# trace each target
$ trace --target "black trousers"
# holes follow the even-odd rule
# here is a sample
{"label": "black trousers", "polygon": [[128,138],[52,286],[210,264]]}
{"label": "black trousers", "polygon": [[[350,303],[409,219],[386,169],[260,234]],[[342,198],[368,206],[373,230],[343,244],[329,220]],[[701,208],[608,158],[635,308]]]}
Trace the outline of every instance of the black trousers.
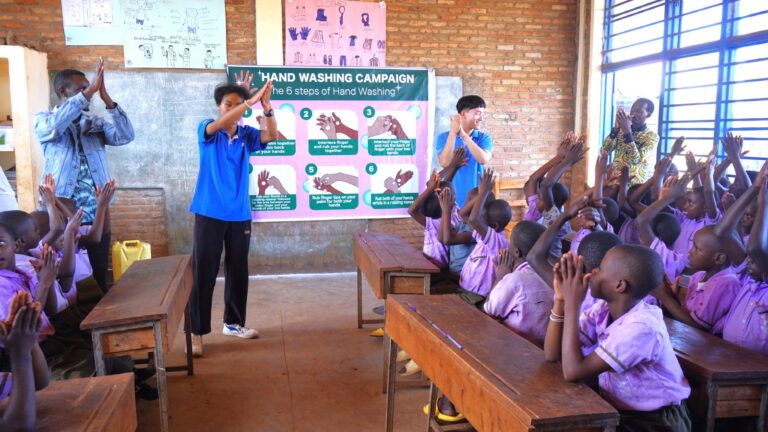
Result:
{"label": "black trousers", "polygon": [[191,328],[193,334],[202,335],[211,333],[211,314],[213,290],[219,270],[222,248],[225,254],[225,307],[223,321],[228,324],[245,325],[248,287],[248,260],[251,232],[251,220],[233,222],[225,221],[196,214],[194,223],[192,265],[194,282],[189,301],[190,310]]}
{"label": "black trousers", "polygon": [[106,232],[103,232],[100,242],[86,248],[88,255],[89,261],[92,267],[92,274],[103,294],[106,293],[108,289],[107,279],[108,259],[111,252],[111,232],[109,232],[109,227],[105,226],[104,228]]}

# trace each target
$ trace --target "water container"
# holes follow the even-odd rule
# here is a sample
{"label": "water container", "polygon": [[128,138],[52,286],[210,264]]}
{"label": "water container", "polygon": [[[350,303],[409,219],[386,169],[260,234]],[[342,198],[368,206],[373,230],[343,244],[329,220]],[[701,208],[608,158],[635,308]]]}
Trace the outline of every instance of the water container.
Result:
{"label": "water container", "polygon": [[113,278],[116,282],[133,262],[139,260],[151,259],[151,244],[137,240],[127,240],[129,241],[115,242],[112,247],[112,256]]}

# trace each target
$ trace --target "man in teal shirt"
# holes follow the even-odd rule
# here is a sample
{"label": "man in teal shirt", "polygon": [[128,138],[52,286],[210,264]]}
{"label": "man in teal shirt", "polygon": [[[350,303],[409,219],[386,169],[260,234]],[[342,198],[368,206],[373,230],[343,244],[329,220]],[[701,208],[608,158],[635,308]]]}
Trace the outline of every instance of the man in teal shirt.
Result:
{"label": "man in teal shirt", "polygon": [[452,159],[454,150],[463,146],[466,151],[467,164],[459,168],[452,181],[456,194],[456,202],[459,206],[463,206],[468,192],[478,185],[478,176],[482,174],[485,164],[491,160],[493,147],[490,135],[480,132],[478,129],[483,120],[486,104],[480,96],[468,95],[459,99],[456,106],[458,114],[452,117],[449,131],[439,134],[436,140],[436,149],[438,153],[438,161],[441,166],[446,167]]}

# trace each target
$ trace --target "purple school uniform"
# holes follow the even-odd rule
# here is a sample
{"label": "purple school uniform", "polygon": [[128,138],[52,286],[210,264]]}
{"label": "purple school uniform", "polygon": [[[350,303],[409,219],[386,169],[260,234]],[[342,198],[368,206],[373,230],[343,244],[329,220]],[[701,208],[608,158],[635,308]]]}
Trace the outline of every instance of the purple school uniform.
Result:
{"label": "purple school uniform", "polygon": [[528,209],[523,217],[523,220],[532,221],[536,222],[542,217],[541,213],[537,210],[536,205],[536,201],[538,198],[538,194],[535,194],[527,197],[527,201]]}
{"label": "purple school uniform", "polygon": [[671,249],[661,240],[657,237],[653,237],[655,238],[649,247],[656,252],[661,258],[664,265],[665,273],[671,282],[674,282],[675,278],[682,273],[687,263],[687,253],[683,255]]}
{"label": "purple school uniform", "polygon": [[460,273],[460,286],[465,289],[473,292],[482,296],[487,296],[491,288],[495,278],[495,271],[494,262],[500,250],[508,248],[508,244],[504,231],[497,232],[492,229],[488,228],[485,237],[482,239],[477,231],[473,231],[472,235],[476,242],[476,246],[467,259]]}
{"label": "purple school uniform", "polygon": [[426,216],[425,220],[423,250],[423,254],[428,257],[437,265],[442,268],[447,266],[449,259],[449,251],[448,247],[439,241],[439,234],[441,219],[434,219]]}
{"label": "purple school uniform", "polygon": [[[27,255],[15,254],[16,264],[16,270],[24,270],[26,273],[34,275],[35,287],[37,286],[37,280],[36,271],[30,261],[36,259]],[[58,280],[54,280],[52,289],[54,289],[56,296],[56,305],[55,310],[57,314],[67,308],[68,304]]]}
{"label": "purple school uniform", "polygon": [[[588,235],[596,231],[595,230],[582,228],[572,237],[570,251],[575,254],[579,253],[578,252],[578,247],[583,239]],[[613,233],[613,227],[608,223],[605,231]]]}
{"label": "purple school uniform", "polygon": [[737,295],[725,320],[723,331],[723,339],[768,356],[768,282],[759,282],[749,278]]}
{"label": "purple school uniform", "polygon": [[622,410],[652,411],[666,406],[678,404],[690,395],[690,387],[683,374],[672,347],[663,318],[661,309],[641,300],[628,312],[609,324],[611,319],[607,303],[599,302],[580,316],[580,339],[585,349],[591,349],[611,367],[612,371],[604,372],[599,375],[600,394],[616,408]]}
{"label": "purple school uniform", "polygon": [[621,241],[625,244],[640,244],[639,235],[635,219],[625,215],[624,221],[618,231],[617,235]]}
{"label": "purple school uniform", "polygon": [[697,272],[690,277],[688,291],[684,306],[690,312],[692,319],[714,334],[722,334],[726,317],[735,299],[742,287],[741,283],[731,267],[728,267],[713,275],[707,282],[701,282],[706,273],[702,271]]}
{"label": "purple school uniform", "polygon": [[716,218],[710,218],[705,215],[702,219],[696,220],[686,217],[685,212],[681,211],[677,209],[673,209],[674,216],[677,218],[680,223],[681,229],[680,233],[674,244],[672,249],[676,252],[681,254],[685,259],[687,264],[688,253],[692,245],[694,234],[700,229],[706,226],[715,224],[722,218],[722,214],[718,208]]}
{"label": "purple school uniform", "polygon": [[553,291],[541,277],[525,262],[512,272],[508,274],[492,288],[484,305],[485,313],[497,319],[501,319],[506,326],[529,339],[539,343],[543,343],[547,328],[549,315],[553,305]]}

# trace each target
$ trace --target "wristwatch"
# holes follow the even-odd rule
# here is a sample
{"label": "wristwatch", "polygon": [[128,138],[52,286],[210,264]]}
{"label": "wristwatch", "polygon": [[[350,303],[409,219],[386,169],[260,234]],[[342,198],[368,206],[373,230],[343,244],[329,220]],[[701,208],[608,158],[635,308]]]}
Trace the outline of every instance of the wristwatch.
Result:
{"label": "wristwatch", "polygon": [[270,111],[264,112],[264,116],[266,117],[270,117],[274,116],[274,110],[272,109],[268,110]]}

